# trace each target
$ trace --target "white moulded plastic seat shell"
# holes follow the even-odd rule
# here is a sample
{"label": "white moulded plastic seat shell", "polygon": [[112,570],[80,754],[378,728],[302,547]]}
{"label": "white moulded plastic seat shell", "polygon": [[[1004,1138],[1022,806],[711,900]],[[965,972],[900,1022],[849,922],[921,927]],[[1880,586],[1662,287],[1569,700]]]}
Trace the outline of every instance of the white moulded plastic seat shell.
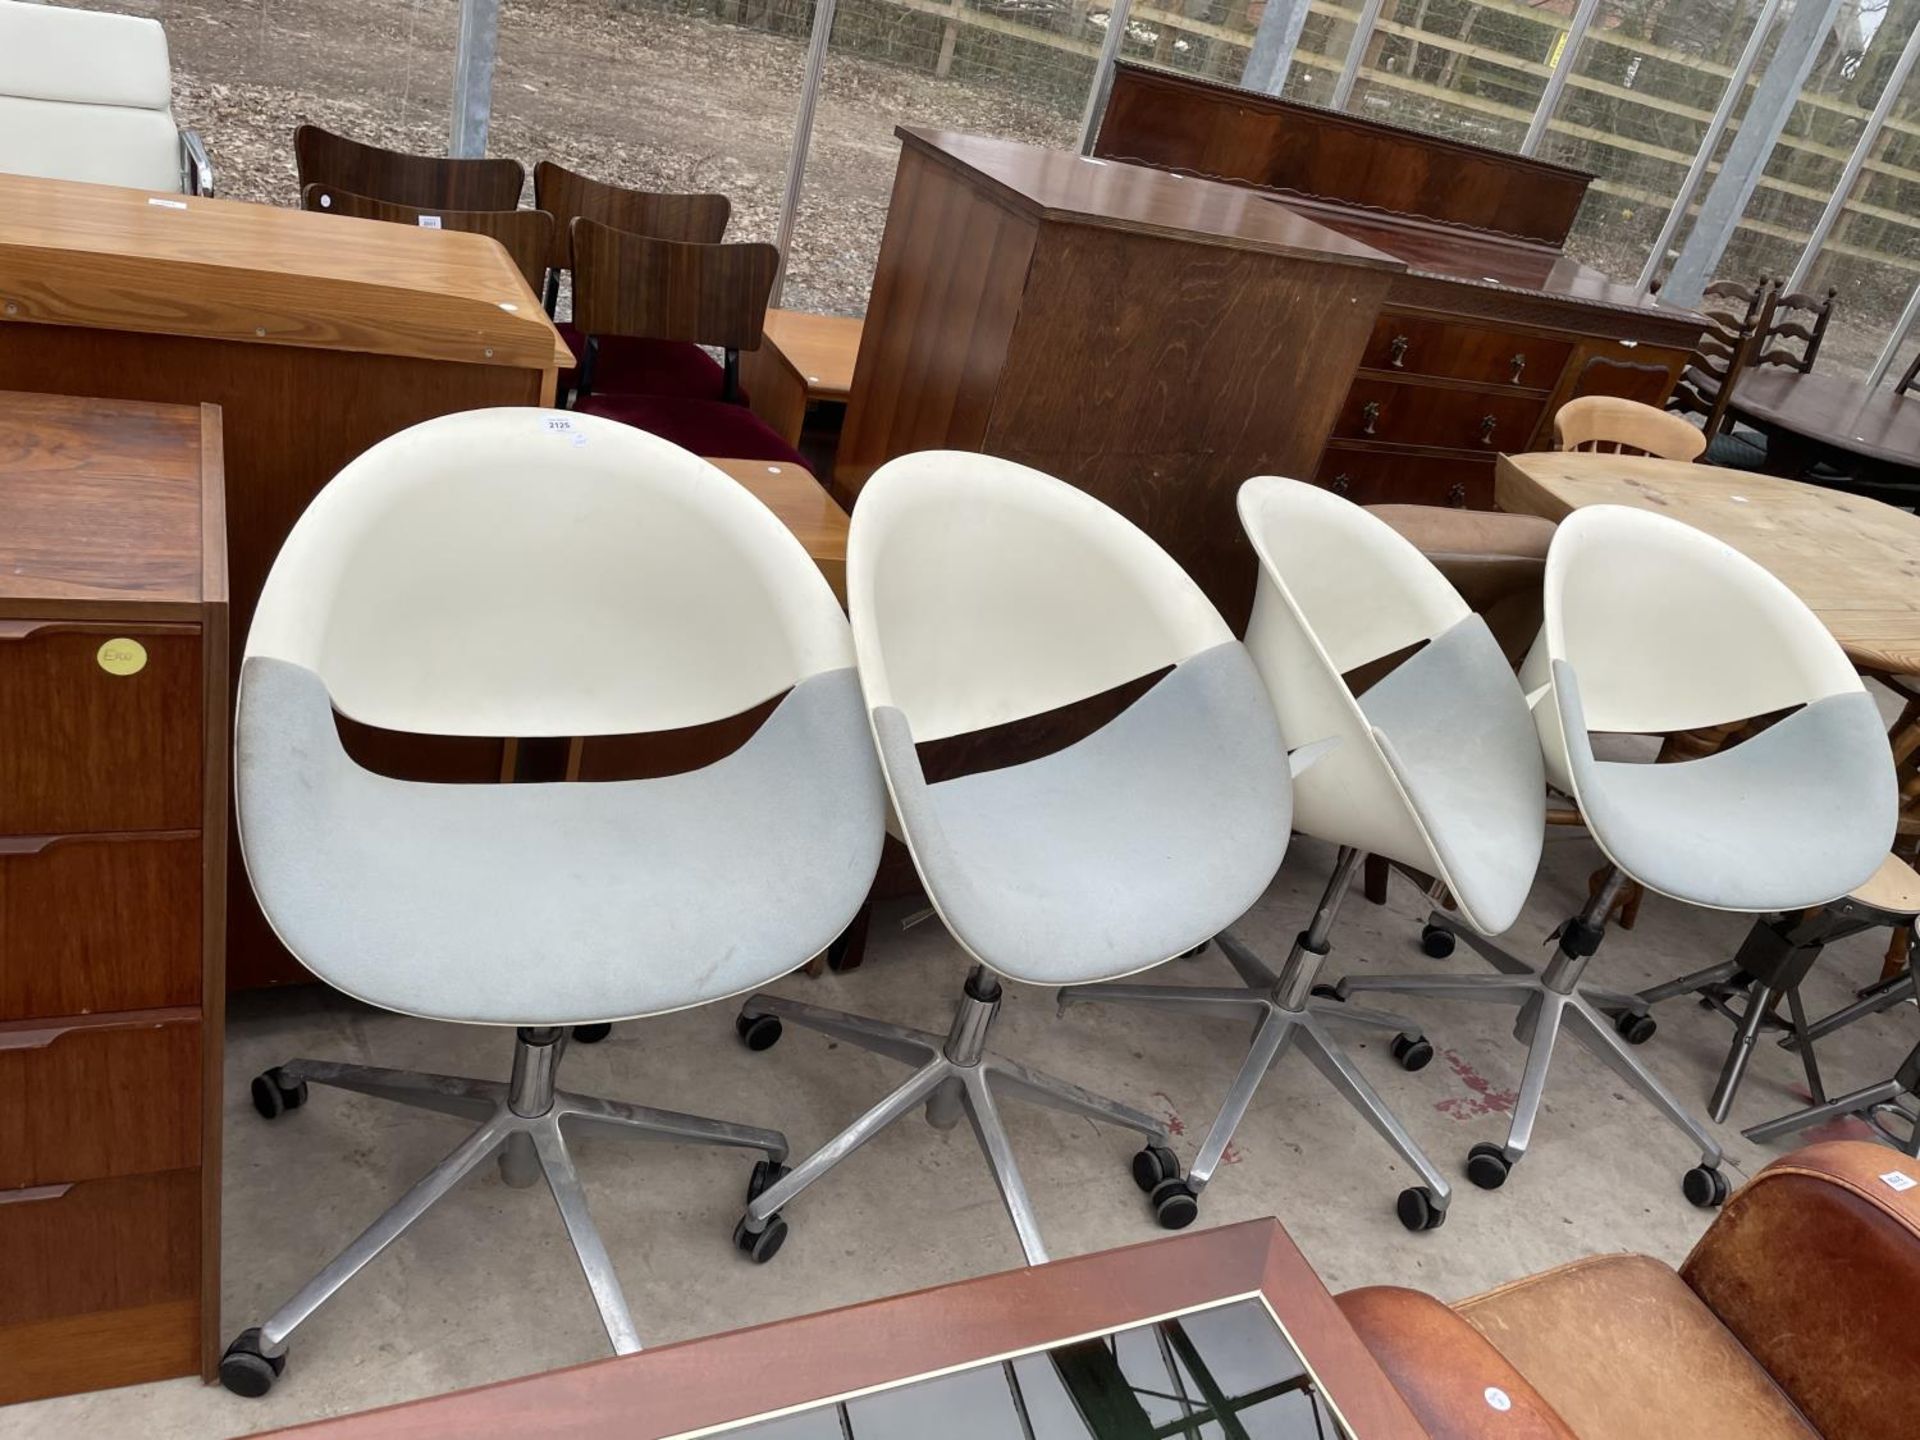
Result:
{"label": "white moulded plastic seat shell", "polygon": [[[665,1012],[753,989],[807,961],[852,920],[877,868],[885,802],[862,715],[849,629],[829,586],[797,540],[755,497],[705,461],[659,438],[596,417],[516,407],[431,419],[380,443],[351,463],[311,502],[271,568],[246,642],[236,740],[240,843],[266,915],[290,950],[329,983],[381,1007],[443,1019],[514,1025],[589,1023]],[[395,780],[360,769],[341,750],[331,711],[383,729],[452,736],[567,737],[665,731],[733,716],[782,696],[763,726],[738,750],[704,769],[659,779],[546,785],[436,785]]]}
{"label": "white moulded plastic seat shell", "polygon": [[[1291,746],[1326,747],[1294,780],[1294,827],[1303,833],[1403,863],[1444,881],[1466,922],[1485,935],[1511,927],[1533,885],[1544,837],[1544,777],[1525,697],[1484,623],[1418,548],[1378,517],[1329,491],[1290,479],[1270,476],[1249,479],[1238,493],[1239,516],[1261,565],[1247,642]],[[1412,648],[1414,652],[1358,698],[1344,677],[1358,669]]]}
{"label": "white moulded plastic seat shell", "polygon": [[[1551,780],[1577,801],[1591,833],[1613,864],[1653,890],[1702,907],[1762,913],[1820,905],[1846,894],[1873,876],[1889,851],[1897,818],[1897,791],[1890,750],[1877,708],[1838,643],[1802,601],[1770,572],[1723,542],[1677,520],[1628,507],[1592,505],[1562,521],[1546,561],[1543,630],[1523,670]],[[1703,759],[1661,766],[1596,759],[1590,737],[1601,732],[1662,735],[1723,725],[1788,712],[1758,734]]]}

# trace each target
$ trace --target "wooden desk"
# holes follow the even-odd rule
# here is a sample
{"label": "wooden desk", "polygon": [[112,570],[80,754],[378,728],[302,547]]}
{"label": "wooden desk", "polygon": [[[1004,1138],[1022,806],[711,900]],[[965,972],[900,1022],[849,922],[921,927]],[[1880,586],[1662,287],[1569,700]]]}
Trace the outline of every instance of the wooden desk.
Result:
{"label": "wooden desk", "polygon": [[[1363,352],[1341,380],[1345,396],[1326,448],[1311,467],[1280,472],[1309,477],[1361,503],[1404,502],[1485,507],[1492,501],[1495,453],[1548,446],[1553,414],[1570,399],[1589,394],[1619,395],[1659,406],[1666,398],[1705,322],[1698,314],[1662,306],[1565,254],[1565,242],[1592,177],[1570,168],[1122,61],[1095,144],[1094,154],[1231,182],[1405,263],[1391,283]],[[1291,326],[1275,333],[1291,344]]]}
{"label": "wooden desk", "polygon": [[[233,678],[259,590],[282,541],[312,496],[342,467],[376,441],[433,415],[483,406],[551,403],[557,369],[572,359],[506,251],[485,237],[246,204],[0,175],[0,388],[147,401],[218,403],[224,411]],[[271,935],[238,868],[228,884],[231,968],[237,984],[260,984],[307,978]],[[474,779],[498,776],[501,747],[474,759]],[[411,773],[407,746],[395,744],[385,759],[396,773]]]}
{"label": "wooden desk", "polygon": [[814,1405],[938,1370],[988,1363],[1064,1340],[1109,1332],[1234,1297],[1263,1296],[1358,1440],[1417,1440],[1426,1434],[1276,1219],[1265,1219],[1023,1269],[376,1411],[278,1432],[316,1440],[463,1440],[478,1434],[508,1433],[523,1439],[604,1434],[647,1440],[732,1424],[778,1409]]}
{"label": "wooden desk", "polygon": [[0,1403],[200,1372],[210,1379],[219,1353],[219,1232],[229,695],[221,420],[217,408],[102,402],[0,392]]}
{"label": "wooden desk", "polygon": [[983,451],[1035,466],[1095,495],[1144,528],[1190,572],[1237,628],[1249,615],[1257,567],[1234,512],[1237,487],[1252,474],[1312,474],[1386,291],[1405,263],[1238,187],[981,137],[901,129],[902,150],[836,463],[835,485],[854,492],[883,461],[931,447]]}
{"label": "wooden desk", "polygon": [[1897,395],[1889,388],[1869,388],[1862,382],[1831,374],[1807,373],[1772,365],[1746,368],[1738,382],[1731,404],[1732,413],[1766,432],[1769,437],[1769,470],[1796,476],[1815,460],[1832,459],[1844,468],[1869,469],[1872,479],[1906,485],[1920,484],[1920,394]]}
{"label": "wooden desk", "polygon": [[1728,543],[1772,572],[1814,610],[1860,669],[1891,672],[1920,671],[1920,517],[1868,499],[1761,474],[1645,457],[1551,452],[1500,456],[1495,493],[1501,508],[1559,520],[1581,506],[1600,503],[1629,505],[1680,519]]}
{"label": "wooden desk", "polygon": [[846,603],[845,568],[849,518],[813,476],[795,466],[770,463],[766,461],[710,458],[709,462],[735,479],[765,504],[793,532],[822,571],[844,608]]}

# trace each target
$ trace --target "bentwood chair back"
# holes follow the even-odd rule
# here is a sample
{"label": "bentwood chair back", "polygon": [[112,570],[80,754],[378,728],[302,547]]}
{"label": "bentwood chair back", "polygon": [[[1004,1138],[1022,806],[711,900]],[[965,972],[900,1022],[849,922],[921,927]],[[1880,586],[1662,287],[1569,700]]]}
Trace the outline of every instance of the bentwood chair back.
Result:
{"label": "bentwood chair back", "polygon": [[554,228],[553,217],[538,210],[437,210],[376,199],[318,184],[310,184],[303,190],[303,205],[310,211],[392,223],[481,234],[499,242],[537,295],[543,287]]}
{"label": "bentwood chair back", "polygon": [[1708,441],[1700,428],[1673,414],[1638,402],[1611,396],[1586,396],[1568,402],[1554,416],[1555,449],[1652,456],[1683,462],[1695,461],[1705,449]]}
{"label": "bentwood chair back", "polygon": [[506,157],[462,158],[408,154],[357,141],[308,123],[296,128],[294,139],[298,183],[302,191],[313,183],[380,200],[435,210],[512,210],[518,208],[526,174],[518,161]]}
{"label": "bentwood chair back", "polygon": [[548,262],[552,278],[546,300],[550,311],[557,296],[558,276],[573,269],[572,221],[585,218],[627,233],[695,244],[719,244],[723,239],[732,208],[725,194],[653,192],[614,185],[544,160],[534,166],[535,206],[555,217],[556,229]]}
{"label": "bentwood chair back", "polygon": [[144,17],[0,0],[0,172],[131,187],[150,191],[211,195],[213,172],[198,134],[178,128],[172,115],[170,65],[166,35],[159,21]]}
{"label": "bentwood chair back", "polygon": [[[270,572],[246,642],[236,732],[238,834],[249,877],[273,930],[303,964],[336,989],[389,1012],[515,1030],[511,1081],[468,1080],[317,1060],[290,1060],[254,1080],[255,1107],[268,1119],[304,1104],[310,1081],[476,1120],[471,1136],[263,1324],[236,1337],[221,1367],[230,1389],[261,1395],[281,1372],[288,1335],[463,1177],[496,1155],[508,1185],[547,1180],[616,1351],[639,1349],[639,1335],[583,1196],[566,1140],[572,1125],[763,1151],[769,1169],[788,1152],[778,1132],[565,1092],[555,1082],[570,1030],[699,1006],[774,980],[828,947],[862,905],[879,861],[885,801],[864,721],[848,628],[829,585],[784,524],[728,476],[660,439],[596,418],[533,408],[451,414],[398,433],[356,458],[305,509]],[[335,714],[386,729],[451,736],[574,737],[676,730],[740,715],[770,702],[771,712],[738,750],[702,769],[650,779],[593,783],[449,785],[396,781],[360,768],[342,749]]]}

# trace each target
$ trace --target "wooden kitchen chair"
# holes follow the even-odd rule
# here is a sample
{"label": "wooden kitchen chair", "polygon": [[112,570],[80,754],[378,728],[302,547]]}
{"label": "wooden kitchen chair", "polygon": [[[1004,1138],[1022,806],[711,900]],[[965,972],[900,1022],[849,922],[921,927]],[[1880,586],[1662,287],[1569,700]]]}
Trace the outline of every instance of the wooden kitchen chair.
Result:
{"label": "wooden kitchen chair", "polygon": [[525,173],[519,162],[506,157],[456,158],[408,154],[360,142],[307,123],[298,127],[293,140],[300,189],[316,183],[381,200],[431,209],[476,210],[510,210],[518,207]]}
{"label": "wooden kitchen chair", "polygon": [[1562,406],[1553,419],[1556,449],[1567,451],[1591,451],[1651,456],[1679,461],[1695,461],[1706,447],[1706,438],[1698,428],[1678,416],[1632,400],[1596,395],[1575,399]]}

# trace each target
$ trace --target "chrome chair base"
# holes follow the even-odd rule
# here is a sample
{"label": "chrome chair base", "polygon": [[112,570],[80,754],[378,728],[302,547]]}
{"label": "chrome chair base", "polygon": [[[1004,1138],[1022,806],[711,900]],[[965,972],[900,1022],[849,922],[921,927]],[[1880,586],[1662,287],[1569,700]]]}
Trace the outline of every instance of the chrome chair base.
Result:
{"label": "chrome chair base", "polygon": [[1727,1183],[1719,1171],[1723,1151],[1716,1140],[1664,1085],[1643,1068],[1607,1011],[1645,1014],[1639,997],[1582,986],[1579,981],[1588,959],[1597,950],[1611,904],[1625,883],[1625,876],[1613,869],[1581,914],[1561,928],[1555,953],[1543,971],[1534,968],[1438,910],[1429,917],[1428,925],[1449,932],[1495,966],[1498,975],[1417,975],[1347,976],[1335,988],[1340,995],[1374,991],[1509,1004],[1519,1007],[1513,1035],[1529,1049],[1505,1144],[1477,1144],[1470,1153],[1468,1175],[1480,1188],[1497,1189],[1529,1148],[1555,1046],[1563,1031],[1572,1033],[1694,1143],[1702,1158],[1699,1166],[1687,1173],[1683,1189],[1696,1204],[1718,1205],[1727,1195]]}
{"label": "chrome chair base", "polygon": [[[292,1060],[255,1080],[256,1106],[266,1116],[304,1103],[307,1081],[479,1122],[478,1127],[268,1319],[232,1343],[222,1363],[222,1381],[240,1394],[264,1394],[282,1368],[290,1334],[466,1177],[496,1155],[505,1183],[523,1189],[543,1178],[558,1208],[614,1351],[623,1355],[641,1349],[640,1337],[600,1235],[594,1225],[563,1132],[563,1124],[600,1125],[635,1137],[762,1150],[774,1165],[785,1159],[789,1148],[782,1133],[563,1091],[554,1086],[567,1032],[548,1028],[518,1030],[511,1081],[505,1083],[307,1059]],[[282,1101],[262,1103],[262,1085],[280,1093]]]}
{"label": "chrome chair base", "polygon": [[1215,939],[1245,983],[1245,988],[1158,986],[1118,983],[1065,987],[1057,995],[1060,1009],[1079,1003],[1117,1003],[1241,1015],[1255,1021],[1251,1047],[1185,1178],[1194,1199],[1208,1185],[1267,1072],[1293,1044],[1422,1179],[1423,1185],[1402,1192],[1398,1209],[1403,1223],[1416,1230],[1437,1228],[1444,1220],[1451,1188],[1328,1029],[1328,1021],[1340,1021],[1397,1034],[1393,1049],[1404,1069],[1420,1069],[1432,1054],[1416,1023],[1397,1014],[1313,998],[1314,981],[1330,950],[1327,936],[1362,854],[1343,847],[1308,930],[1298,938],[1278,976],[1229,932]]}
{"label": "chrome chair base", "polygon": [[965,1114],[993,1174],[1029,1265],[1048,1261],[1038,1223],[999,1113],[996,1096],[1014,1098],[1136,1131],[1158,1146],[1167,1143],[1167,1126],[1144,1112],[985,1051],[986,1040],[1000,1003],[1001,987],[981,966],[973,967],[947,1037],[766,994],[752,995],[741,1008],[742,1032],[764,1016],[780,1018],[917,1068],[903,1083],[781,1179],[751,1198],[735,1240],[758,1259],[766,1257],[754,1243],[773,1225],[785,1226],[779,1212],[801,1193],[914,1107],[925,1105],[928,1122],[949,1129]]}

